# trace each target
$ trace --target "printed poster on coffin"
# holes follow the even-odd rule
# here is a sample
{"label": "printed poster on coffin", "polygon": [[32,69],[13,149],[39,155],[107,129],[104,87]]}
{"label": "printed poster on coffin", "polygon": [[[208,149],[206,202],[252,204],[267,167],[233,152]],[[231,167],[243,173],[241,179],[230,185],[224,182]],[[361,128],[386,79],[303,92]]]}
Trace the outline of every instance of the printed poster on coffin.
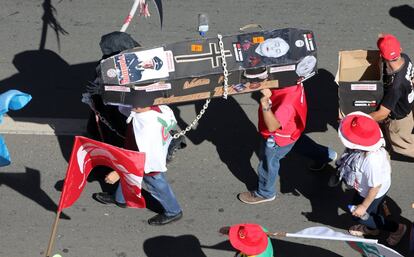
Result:
{"label": "printed poster on coffin", "polygon": [[167,54],[162,47],[153,49],[136,52],[125,53],[114,56],[113,60],[115,69],[109,69],[107,73],[108,77],[114,77],[116,76],[119,82],[119,85],[125,85],[142,81],[165,78],[169,77],[169,63],[167,59]]}

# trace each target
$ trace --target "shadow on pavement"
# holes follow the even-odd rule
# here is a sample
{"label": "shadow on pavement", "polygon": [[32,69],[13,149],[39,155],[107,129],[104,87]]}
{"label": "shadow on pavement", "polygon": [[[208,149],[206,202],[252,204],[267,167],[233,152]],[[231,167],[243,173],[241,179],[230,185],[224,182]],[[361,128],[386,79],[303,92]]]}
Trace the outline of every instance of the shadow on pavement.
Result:
{"label": "shadow on pavement", "polygon": [[[32,200],[47,210],[56,213],[57,209],[57,205],[46,193],[40,186],[40,171],[26,167],[26,173],[0,173],[0,185],[4,185],[9,187],[19,193],[28,198]],[[63,219],[70,219],[70,217],[63,213],[61,213],[60,218]]]}
{"label": "shadow on pavement", "polygon": [[207,257],[201,249],[200,243],[197,237],[193,235],[182,235],[177,237],[167,236],[160,236],[148,239],[144,242],[143,247],[146,256],[151,257],[158,257],[162,256],[175,257]]}
{"label": "shadow on pavement", "polygon": [[414,18],[413,20],[414,14],[414,9],[412,6],[405,4],[406,5],[395,6],[397,7],[392,7],[389,11],[390,16],[391,16],[397,19],[403,24],[407,27],[414,30]]}
{"label": "shadow on pavement", "polygon": [[[259,135],[255,125],[249,119],[237,101],[230,95],[227,100],[220,98],[216,98],[212,99],[207,110],[195,130],[190,130],[186,135],[189,140],[194,144],[199,145],[205,140],[209,141],[216,146],[217,152],[222,162],[226,164],[231,173],[244,184],[250,190],[254,189],[257,183],[257,176],[254,169],[251,165],[250,160],[254,152],[258,156],[259,146]],[[178,124],[180,128],[184,129],[188,124],[180,118],[179,111],[176,107],[172,106],[177,119]],[[195,103],[195,110],[198,114],[203,107],[204,101],[199,101]]]}
{"label": "shadow on pavement", "polygon": [[307,245],[281,240],[271,239],[274,247],[274,257],[290,257],[305,256],[332,257],[338,257],[342,255],[340,255],[328,250],[319,247]]}
{"label": "shadow on pavement", "polygon": [[291,152],[281,161],[280,178],[280,192],[283,194],[291,194],[297,196],[302,196],[309,200],[311,205],[311,210],[303,209],[300,213],[310,221],[315,222],[337,228],[346,229],[351,225],[352,221],[350,214],[348,214],[347,206],[352,200],[353,192],[349,191],[344,191],[341,186],[333,187],[328,187],[328,181],[330,177],[335,171],[333,167],[329,165],[323,170],[319,172],[311,171],[307,169],[307,163],[301,155]]}
{"label": "shadow on pavement", "polygon": [[15,55],[13,62],[18,72],[10,77],[0,81],[0,87],[2,91],[6,91],[10,89],[16,89],[29,94],[33,97],[32,101],[23,109],[18,112],[9,113],[14,120],[19,120],[19,117],[44,118],[87,118],[89,113],[89,107],[85,104],[81,102],[82,94],[85,90],[85,86],[88,80],[92,80],[94,76],[94,70],[97,63],[93,62],[81,64],[70,65],[57,54],[49,50],[30,50]]}
{"label": "shadow on pavement", "polygon": [[338,110],[339,106],[338,91],[338,85],[336,84],[334,75],[324,69],[319,69],[317,75],[304,82],[306,96],[308,107],[307,123],[305,133],[314,132],[324,132],[328,129],[327,125],[329,125],[336,129],[338,128]]}

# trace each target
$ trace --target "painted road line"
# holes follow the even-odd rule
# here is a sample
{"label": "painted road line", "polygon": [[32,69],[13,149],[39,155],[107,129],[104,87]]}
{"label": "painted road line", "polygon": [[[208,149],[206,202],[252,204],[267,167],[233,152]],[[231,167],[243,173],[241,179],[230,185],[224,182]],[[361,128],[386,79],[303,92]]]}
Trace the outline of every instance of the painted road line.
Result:
{"label": "painted road line", "polygon": [[24,118],[20,117],[16,118],[12,118],[8,116],[4,116],[2,124],[0,124],[0,134],[23,134],[46,135],[80,135],[85,134],[86,131],[87,119],[74,119],[44,118]]}

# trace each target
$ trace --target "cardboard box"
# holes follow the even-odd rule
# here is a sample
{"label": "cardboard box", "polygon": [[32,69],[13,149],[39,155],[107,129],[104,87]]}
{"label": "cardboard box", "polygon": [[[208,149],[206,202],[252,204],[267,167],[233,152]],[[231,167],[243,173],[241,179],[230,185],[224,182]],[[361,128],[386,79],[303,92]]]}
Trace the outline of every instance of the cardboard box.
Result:
{"label": "cardboard box", "polygon": [[339,87],[338,91],[339,97],[339,103],[340,113],[343,115],[356,111],[361,111],[365,113],[370,113],[374,111],[378,108],[383,96],[383,84],[382,80],[383,70],[383,64],[378,50],[352,50],[350,51],[340,51],[339,54],[338,69],[335,80]]}
{"label": "cardboard box", "polygon": [[[104,60],[100,63],[101,73],[101,91],[104,102],[108,104],[138,107],[198,100],[222,96],[224,79],[220,43],[218,38],[208,38],[168,44],[153,48],[142,48],[130,49],[119,54]],[[290,28],[278,30],[253,32],[222,37],[224,55],[229,73],[228,80],[229,88],[228,95],[246,93],[267,88],[274,88],[294,85],[316,74],[317,70],[316,45],[313,33],[308,30]],[[258,78],[251,78],[260,69],[262,76]]]}

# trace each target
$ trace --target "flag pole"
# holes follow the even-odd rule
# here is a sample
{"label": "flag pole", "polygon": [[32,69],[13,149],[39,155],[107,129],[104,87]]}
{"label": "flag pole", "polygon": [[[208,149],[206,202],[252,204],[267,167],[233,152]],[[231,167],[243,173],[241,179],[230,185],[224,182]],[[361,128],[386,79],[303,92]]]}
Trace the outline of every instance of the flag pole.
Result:
{"label": "flag pole", "polygon": [[46,257],[50,257],[53,246],[55,240],[57,229],[58,224],[61,212],[61,210],[59,210],[58,212],[57,210],[56,216],[52,229],[46,254]]}
{"label": "flag pole", "polygon": [[287,233],[285,232],[266,232],[267,236],[275,238],[278,238],[287,237]]}

